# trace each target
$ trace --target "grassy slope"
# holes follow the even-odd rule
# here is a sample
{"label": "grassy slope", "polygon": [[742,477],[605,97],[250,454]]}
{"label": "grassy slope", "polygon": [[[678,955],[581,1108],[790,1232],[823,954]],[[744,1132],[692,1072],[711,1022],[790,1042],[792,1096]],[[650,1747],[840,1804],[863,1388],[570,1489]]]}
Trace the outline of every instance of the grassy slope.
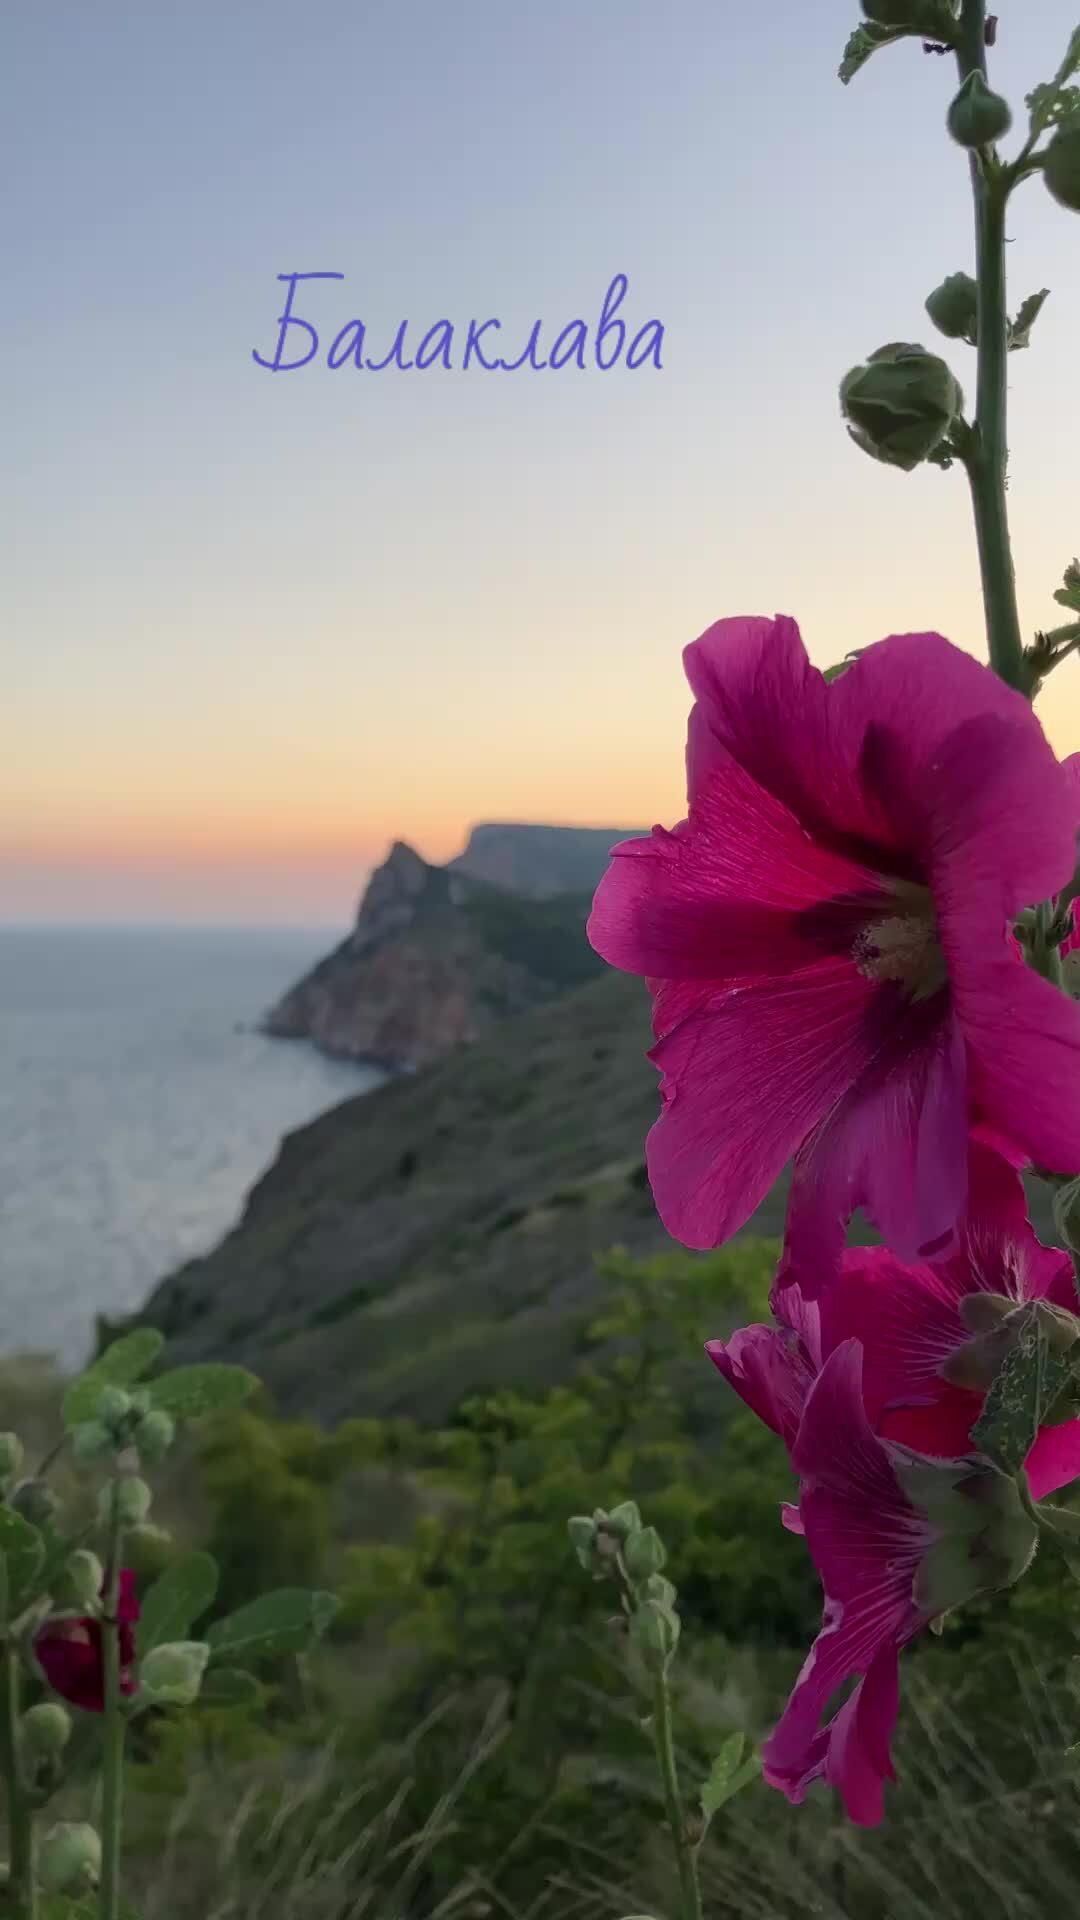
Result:
{"label": "grassy slope", "polygon": [[[207,1257],[190,1263],[156,1290],[148,1314],[170,1334],[176,1359],[222,1355],[245,1361],[263,1376],[283,1408],[330,1418],[366,1411],[442,1418],[469,1390],[502,1384],[544,1385],[566,1377],[597,1296],[591,1256],[617,1243],[636,1251],[668,1246],[643,1177],[643,1142],[656,1111],[656,1077],[643,1055],[649,1039],[647,997],[639,981],[609,975],[500,1028],[491,1040],[331,1111],[286,1140],[276,1163],[252,1192],[241,1224]],[[776,1232],[781,1214],[775,1197],[755,1223],[757,1231]]]}

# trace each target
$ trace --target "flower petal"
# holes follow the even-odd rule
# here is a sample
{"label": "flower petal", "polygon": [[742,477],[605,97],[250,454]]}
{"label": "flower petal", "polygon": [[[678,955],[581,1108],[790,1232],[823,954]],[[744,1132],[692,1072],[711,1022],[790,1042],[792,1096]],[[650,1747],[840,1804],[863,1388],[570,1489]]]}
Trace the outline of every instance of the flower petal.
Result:
{"label": "flower petal", "polygon": [[709,980],[719,983],[735,978],[787,973],[814,963],[826,952],[849,952],[857,933],[884,896],[883,884],[873,871],[815,843],[792,813],[732,760],[723,757],[700,788],[689,818],[675,833],[654,827],[652,837],[621,842],[597,891],[587,929],[592,946],[612,965],[661,980]]}
{"label": "flower petal", "polygon": [[833,1108],[867,1064],[871,1049],[860,1013],[869,1008],[876,990],[845,961],[827,961],[787,979],[758,981],[720,994],[665,1034],[649,1056],[662,1072],[662,1112],[646,1143],[649,1174],[658,1211],[669,1231],[686,1245],[703,1250],[721,1244],[745,1223],[806,1137]]}
{"label": "flower petal", "polygon": [[981,1118],[1018,1145],[1032,1164],[1070,1175],[1080,1168],[1080,1006],[1002,948],[1001,954],[962,955],[954,965],[952,978],[956,1009],[967,1039],[972,1103]]}
{"label": "flower petal", "polygon": [[727,1342],[716,1340],[705,1343],[710,1359],[751,1411],[783,1439],[789,1450],[793,1447],[807,1394],[814,1378],[814,1369],[793,1336],[776,1327],[757,1325],[739,1329]]}
{"label": "flower petal", "polygon": [[1055,1426],[1043,1427],[1025,1463],[1032,1496],[1037,1501],[1058,1491],[1080,1477],[1080,1419],[1074,1419]]}
{"label": "flower petal", "polygon": [[814,1298],[838,1269],[848,1220],[860,1206],[901,1257],[913,1260],[947,1246],[966,1201],[968,1118],[965,1051],[960,1027],[937,996],[935,1001],[897,1009],[894,1023],[859,1077],[827,1115],[796,1158],[781,1276]]}

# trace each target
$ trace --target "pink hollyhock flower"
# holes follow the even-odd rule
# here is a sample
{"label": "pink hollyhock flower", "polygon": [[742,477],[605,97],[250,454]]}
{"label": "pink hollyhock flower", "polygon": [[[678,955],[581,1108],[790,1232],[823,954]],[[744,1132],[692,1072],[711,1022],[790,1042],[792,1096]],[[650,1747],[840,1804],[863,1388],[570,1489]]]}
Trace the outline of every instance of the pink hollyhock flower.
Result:
{"label": "pink hollyhock flower", "polygon": [[918,1259],[950,1246],[966,1197],[968,1126],[981,1119],[1040,1167],[1067,1172],[1080,1165],[1080,1009],[1020,962],[1005,933],[1016,913],[1064,887],[1073,870],[1080,793],[1053,755],[1028,703],[987,669],[934,633],[892,637],[870,648],[831,684],[810,664],[793,620],[722,620],[685,651],[695,701],[688,738],[689,817],[676,828],[619,845],[595,898],[588,937],[609,963],[650,980],[663,1110],[647,1141],[650,1176],[660,1215],[674,1236],[697,1249],[720,1245],[745,1222],[794,1155],[785,1262],[809,1294],[818,1291],[835,1264],[850,1215],[861,1205],[902,1259]]}
{"label": "pink hollyhock flower", "polygon": [[[853,1339],[834,1349],[808,1395],[792,1458],[800,1478],[799,1525],[822,1579],[825,1596],[823,1624],[777,1727],[763,1747],[764,1778],[798,1804],[818,1778],[837,1788],[850,1818],[865,1826],[882,1819],[884,1782],[895,1778],[889,1749],[898,1706],[898,1654],[940,1611],[1018,1578],[1034,1552],[1037,1530],[1020,1506],[1015,1484],[982,1461],[930,1461],[874,1434],[864,1412],[861,1349]],[[853,1677],[859,1684],[824,1727],[821,1719],[836,1692]]]}
{"label": "pink hollyhock flower", "polygon": [[[34,1640],[34,1652],[51,1688],[64,1699],[84,1711],[100,1713],[104,1711],[104,1673],[101,1623],[97,1618],[89,1617],[62,1617],[49,1621]],[[120,1570],[118,1607],[121,1692],[131,1697],[136,1690],[133,1668],[137,1653],[133,1628],[140,1615],[133,1571]]]}
{"label": "pink hollyhock flower", "polygon": [[[887,1248],[847,1248],[838,1275],[818,1301],[806,1301],[797,1285],[776,1286],[772,1302],[777,1325],[741,1328],[730,1340],[706,1343],[710,1358],[745,1403],[793,1449],[806,1397],[825,1359],[843,1342],[856,1337],[862,1346],[864,1407],[874,1432],[937,1457],[967,1454],[988,1387],[1005,1356],[1005,1314],[1036,1299],[1073,1316],[1080,1310],[1070,1256],[1040,1243],[1027,1218],[1024,1191],[1018,1173],[985,1142],[971,1142],[969,1208],[961,1223],[958,1250],[942,1264],[906,1266]],[[1025,1462],[1032,1493],[1039,1500],[1080,1476],[1080,1418],[1043,1427]]]}

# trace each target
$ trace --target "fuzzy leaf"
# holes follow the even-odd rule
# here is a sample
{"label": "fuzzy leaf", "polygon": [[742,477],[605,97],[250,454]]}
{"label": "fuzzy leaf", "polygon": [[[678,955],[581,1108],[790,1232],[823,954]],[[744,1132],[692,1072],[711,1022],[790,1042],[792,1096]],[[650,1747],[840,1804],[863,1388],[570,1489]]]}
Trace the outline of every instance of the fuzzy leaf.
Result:
{"label": "fuzzy leaf", "polygon": [[717,1811],[761,1773],[761,1761],[754,1751],[746,1752],[748,1743],[744,1734],[737,1732],[729,1736],[722,1746],[701,1789],[700,1804],[706,1831]]}
{"label": "fuzzy leaf", "polygon": [[0,1504],[0,1554],[3,1558],[5,1572],[6,1606],[9,1618],[15,1618],[34,1594],[45,1559],[45,1544],[40,1532],[13,1509]]}
{"label": "fuzzy leaf", "polygon": [[864,23],[852,31],[845,48],[838,74],[843,84],[848,84],[878,49],[906,36],[905,29],[885,27],[871,23]]}
{"label": "fuzzy leaf", "polygon": [[256,1703],[261,1696],[262,1690],[255,1676],[241,1669],[223,1666],[218,1668],[211,1667],[204,1677],[199,1696],[199,1705],[220,1708],[240,1707]]}
{"label": "fuzzy leaf", "polygon": [[143,1603],[137,1634],[138,1654],[142,1659],[157,1646],[186,1639],[193,1624],[212,1604],[217,1592],[219,1575],[217,1565],[210,1555],[202,1552],[190,1552],[172,1562],[152,1585]]}
{"label": "fuzzy leaf", "polygon": [[1043,289],[1037,293],[1027,297],[1018,311],[1015,319],[1009,323],[1008,349],[1012,352],[1029,348],[1031,331],[1049,295],[1050,289]]}
{"label": "fuzzy leaf", "polygon": [[150,1384],[153,1405],[178,1419],[192,1419],[240,1405],[257,1389],[259,1383],[255,1376],[240,1367],[214,1363],[179,1368],[162,1376]]}
{"label": "fuzzy leaf", "polygon": [[292,1589],[282,1589],[262,1596],[226,1618],[213,1623],[207,1634],[212,1660],[232,1665],[241,1660],[260,1660],[303,1651],[325,1631],[338,1611],[339,1601],[331,1593]]}
{"label": "fuzzy leaf", "polygon": [[101,1390],[108,1386],[127,1388],[142,1378],[156,1359],[164,1343],[163,1336],[154,1328],[141,1328],[115,1342],[68,1389],[64,1397],[62,1410],[65,1426],[70,1429],[94,1416]]}
{"label": "fuzzy leaf", "polygon": [[1030,130],[1033,135],[1038,135],[1080,110],[1080,88],[1068,84],[1080,70],[1080,27],[1076,27],[1071,37],[1062,61],[1052,82],[1036,87],[1026,100],[1030,116]]}
{"label": "fuzzy leaf", "polygon": [[1036,1305],[1026,1310],[1014,1344],[987,1394],[982,1413],[971,1434],[974,1445],[1010,1476],[1018,1474],[1037,1436],[1044,1417],[1069,1382],[1072,1370],[1066,1357],[1053,1351]]}

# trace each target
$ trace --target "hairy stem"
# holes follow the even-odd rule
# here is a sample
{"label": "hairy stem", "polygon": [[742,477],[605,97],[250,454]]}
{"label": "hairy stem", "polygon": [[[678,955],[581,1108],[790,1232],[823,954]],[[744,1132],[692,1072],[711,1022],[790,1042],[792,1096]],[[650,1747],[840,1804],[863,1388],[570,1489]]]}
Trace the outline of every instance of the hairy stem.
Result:
{"label": "hairy stem", "polygon": [[0,1731],[0,1752],[7,1790],[10,1860],[9,1901],[13,1920],[37,1920],[38,1909],[35,1873],[34,1819],[33,1808],[22,1782],[18,1748],[18,1727],[20,1707],[20,1669],[16,1648],[8,1640],[3,1647],[3,1716]]}
{"label": "hairy stem", "polygon": [[[976,229],[977,343],[976,417],[964,460],[971,487],[991,666],[1004,680],[1026,694],[1030,692],[1030,678],[1024,658],[1009,533],[1006,496],[1008,315],[1006,303],[1005,226],[1009,182],[991,150],[973,152],[970,162]],[[976,70],[986,75],[986,0],[963,0],[957,57],[961,80]]]}
{"label": "hairy stem", "polygon": [[104,1703],[102,1769],[102,1864],[99,1912],[100,1920],[119,1920],[120,1858],[123,1809],[123,1772],[126,1729],[120,1687],[120,1637],[118,1615],[120,1583],[121,1529],[117,1503],[116,1481],[112,1482],[108,1540],[104,1616],[102,1624]]}
{"label": "hairy stem", "polygon": [[666,1670],[662,1669],[655,1676],[653,1710],[653,1739],[664,1795],[668,1821],[675,1849],[681,1896],[681,1920],[703,1920],[696,1861],[683,1814],[675,1756],[670,1695]]}

